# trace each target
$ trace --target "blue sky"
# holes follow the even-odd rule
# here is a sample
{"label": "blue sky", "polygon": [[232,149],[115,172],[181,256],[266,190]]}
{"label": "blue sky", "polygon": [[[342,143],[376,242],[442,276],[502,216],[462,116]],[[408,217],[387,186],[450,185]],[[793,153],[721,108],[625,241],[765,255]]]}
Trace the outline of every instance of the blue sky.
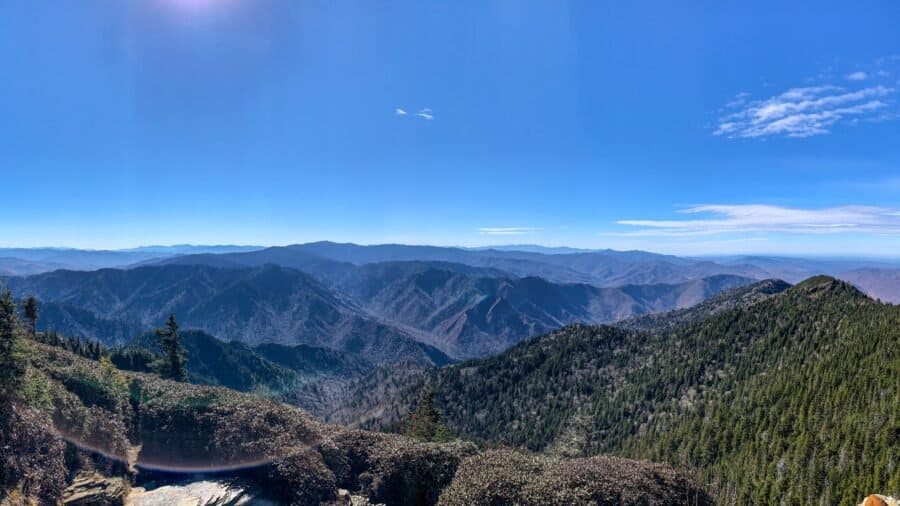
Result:
{"label": "blue sky", "polygon": [[510,243],[626,248],[689,254],[722,253],[859,254],[900,256],[900,2],[693,2],[533,2],[505,1],[313,2],[261,0],[83,0],[75,2],[16,0],[0,3],[0,203],[0,246],[68,246],[102,248],[167,243],[284,244],[324,239],[365,243],[398,242],[473,246]]}

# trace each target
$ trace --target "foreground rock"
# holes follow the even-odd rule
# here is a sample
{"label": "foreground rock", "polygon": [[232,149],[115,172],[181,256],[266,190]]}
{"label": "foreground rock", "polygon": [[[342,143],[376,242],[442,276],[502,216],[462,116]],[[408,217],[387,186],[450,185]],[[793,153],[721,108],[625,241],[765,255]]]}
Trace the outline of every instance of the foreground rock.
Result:
{"label": "foreground rock", "polygon": [[125,502],[126,506],[238,506],[251,504],[264,506],[277,504],[268,500],[256,497],[254,493],[241,485],[225,481],[206,480],[162,486],[148,489],[143,487],[134,487]]}
{"label": "foreground rock", "polygon": [[63,504],[70,506],[106,506],[121,505],[129,491],[129,484],[121,478],[108,478],[95,473],[84,473],[77,476],[63,494]]}

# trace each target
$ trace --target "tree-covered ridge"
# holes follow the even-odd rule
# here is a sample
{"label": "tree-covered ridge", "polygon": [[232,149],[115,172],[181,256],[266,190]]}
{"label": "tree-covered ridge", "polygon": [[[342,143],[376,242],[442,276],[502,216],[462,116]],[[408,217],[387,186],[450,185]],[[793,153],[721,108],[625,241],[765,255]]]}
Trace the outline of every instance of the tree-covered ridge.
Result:
{"label": "tree-covered ridge", "polygon": [[[876,491],[897,495],[900,490],[900,307],[875,303],[844,283],[823,277],[807,280],[786,296],[762,303],[743,314],[713,320],[694,336],[718,336],[718,344],[699,360],[723,362],[722,370],[734,370],[713,386],[705,400],[675,413],[674,421],[656,417],[644,426],[644,433],[622,440],[618,453],[684,463],[700,468],[708,481],[719,483],[720,496],[732,504],[815,503],[855,505],[859,498]],[[741,361],[728,361],[729,340],[739,342]],[[667,380],[661,376],[657,384]]]}
{"label": "tree-covered ridge", "polygon": [[699,303],[689,307],[660,313],[652,313],[627,319],[616,323],[617,327],[655,332],[667,331],[688,323],[697,323],[721,312],[739,307],[745,307],[787,290],[791,285],[781,280],[775,279],[766,279],[752,284],[723,291]]}
{"label": "tree-covered ridge", "polygon": [[900,488],[899,447],[900,307],[874,302],[849,285],[828,277],[815,277],[772,297],[663,332],[647,333],[608,327],[573,326],[521,344],[496,357],[463,363],[433,373],[431,382],[438,391],[437,403],[452,431],[477,439],[572,455],[614,454],[652,458],[698,469],[713,484],[722,501],[735,504],[804,503],[848,504],[874,491],[896,494]]}

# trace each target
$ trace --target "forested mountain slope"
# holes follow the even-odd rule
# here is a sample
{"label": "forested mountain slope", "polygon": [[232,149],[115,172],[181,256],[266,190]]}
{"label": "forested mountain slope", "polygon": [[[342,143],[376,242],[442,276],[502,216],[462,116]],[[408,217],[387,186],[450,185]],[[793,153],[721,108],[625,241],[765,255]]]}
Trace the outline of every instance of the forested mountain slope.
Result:
{"label": "forested mountain slope", "polygon": [[[179,339],[186,352],[188,377],[192,383],[225,387],[266,396],[279,397],[292,391],[317,384],[326,378],[347,379],[360,375],[374,366],[358,356],[333,350],[302,345],[289,346],[270,343],[252,347],[237,341],[225,342],[202,331],[186,330],[180,332]],[[154,334],[146,334],[128,343],[127,347],[113,350],[113,360],[135,348],[145,349],[155,354],[160,354],[159,337]],[[129,368],[123,364],[122,369]]]}
{"label": "forested mountain slope", "polygon": [[[732,504],[809,503],[850,504],[874,490],[896,494],[900,487],[900,390],[900,307],[878,303],[847,284],[828,277],[814,277],[773,296],[656,333],[609,327],[572,326],[517,345],[496,357],[467,362],[433,372],[428,383],[438,390],[437,400],[451,428],[472,438],[573,455],[607,453],[657,459],[695,468],[713,484],[721,501]],[[400,388],[397,405],[415,401],[416,388]]]}
{"label": "forested mountain slope", "polygon": [[677,284],[637,285],[603,288],[582,284],[557,284],[535,277],[514,278],[491,275],[483,270],[455,264],[416,262],[389,262],[361,266],[353,277],[340,283],[340,291],[350,296],[369,312],[386,320],[419,330],[423,339],[455,357],[466,358],[486,356],[500,352],[523,339],[574,323],[599,323],[616,321],[630,316],[691,306],[719,292],[749,283],[750,279],[733,276],[716,276]]}
{"label": "forested mountain slope", "polygon": [[787,290],[791,285],[783,281],[775,279],[770,279],[723,291],[692,306],[665,312],[652,313],[627,319],[616,323],[617,327],[658,332],[668,330],[689,323],[697,323],[723,311],[740,307],[746,307]]}

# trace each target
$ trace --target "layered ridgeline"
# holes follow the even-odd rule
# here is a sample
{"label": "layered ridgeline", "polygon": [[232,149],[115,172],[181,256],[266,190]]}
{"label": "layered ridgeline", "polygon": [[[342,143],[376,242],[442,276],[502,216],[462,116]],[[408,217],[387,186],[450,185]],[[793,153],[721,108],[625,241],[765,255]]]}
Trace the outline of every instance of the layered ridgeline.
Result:
{"label": "layered ridgeline", "polygon": [[897,278],[900,266],[896,261],[870,258],[842,259],[747,256],[711,258],[687,258],[639,251],[583,250],[529,246],[514,246],[472,249],[388,244],[366,246],[328,242],[311,243],[269,248],[232,246],[158,246],[115,251],[92,251],[58,248],[19,249],[0,248],[0,276],[24,276],[62,269],[75,270],[94,270],[104,268],[129,268],[142,265],[167,264],[198,265],[233,268],[259,267],[271,263],[301,270],[321,279],[341,275],[350,267],[383,262],[444,262],[500,271],[511,277],[540,277],[555,283],[582,283],[597,286],[622,286],[632,284],[672,284],[724,274],[760,279],[777,278],[795,282],[816,274],[830,274],[853,283],[869,294],[887,301],[900,302],[900,285],[884,281]]}
{"label": "layered ridgeline", "polygon": [[[145,329],[161,326],[169,314],[176,314],[184,327],[197,328],[226,340],[237,340],[249,345],[268,343],[291,345],[303,344],[360,354],[377,363],[395,360],[399,357],[442,366],[451,360],[444,353],[415,339],[409,332],[380,322],[362,312],[353,304],[303,272],[273,265],[254,269],[221,269],[199,266],[144,267],[126,270],[106,269],[95,271],[58,271],[25,278],[10,278],[7,283],[15,292],[33,294],[52,309],[41,317],[41,328],[97,339],[110,345],[123,343],[111,339],[122,335],[117,328],[126,327]],[[111,336],[103,332],[110,328],[118,330]]]}
{"label": "layered ridgeline", "polygon": [[582,283],[597,286],[621,286],[631,284],[675,284],[701,278],[724,274],[755,278],[766,277],[767,271],[746,263],[732,262],[726,265],[706,260],[691,259],[639,251],[616,251],[612,250],[568,252],[564,254],[551,254],[546,251],[522,251],[514,249],[478,249],[390,244],[365,246],[347,243],[318,242],[288,246],[267,248],[259,251],[230,253],[219,255],[190,255],[162,260],[163,263],[197,264],[201,265],[258,267],[271,262],[325,277],[344,271],[346,267],[389,262],[401,262],[450,263],[500,271],[511,277],[540,277],[555,283]]}
{"label": "layered ridgeline", "polygon": [[346,429],[318,422],[298,409],[223,388],[198,386],[163,380],[153,375],[120,371],[107,359],[96,361],[29,339],[8,314],[11,303],[0,308],[0,360],[4,366],[0,378],[0,504],[42,503],[121,504],[132,482],[149,470],[214,473],[219,481],[238,474],[244,482],[253,484],[255,499],[307,506],[347,504],[341,488],[355,495],[354,503],[473,505],[477,504],[711,504],[710,498],[694,481],[669,466],[610,457],[571,460],[500,450],[480,451],[474,444],[457,441],[435,444],[400,436]]}
{"label": "layered ridgeline", "polygon": [[[444,365],[452,358],[478,357],[496,353],[526,338],[576,322],[591,323],[609,322],[642,314],[689,306],[721,291],[751,282],[748,278],[724,275],[671,284],[635,285],[602,288],[583,284],[560,284],[533,277],[516,278],[494,270],[447,263],[395,262],[359,266],[329,263],[328,274],[319,279],[297,269],[271,264],[255,267],[228,266],[232,255],[209,255],[217,267],[191,264],[144,267],[125,270],[107,269],[91,272],[59,271],[23,278],[9,278],[8,283],[16,292],[35,294],[45,306],[40,327],[103,341],[108,345],[121,344],[147,328],[161,325],[169,313],[175,313],[185,327],[201,329],[220,338],[255,345],[262,343],[303,344],[359,354],[377,364],[410,359],[426,365]],[[297,253],[274,258],[271,253],[265,258],[297,262]]]}
{"label": "layered ridgeline", "polygon": [[[683,324],[668,326],[650,318],[643,323],[657,332],[610,327],[572,326],[520,344],[495,357],[467,362],[412,378],[392,389],[394,406],[415,403],[425,383],[437,390],[437,401],[451,429],[471,438],[567,455],[608,453],[664,461],[694,469],[725,504],[819,503],[852,504],[874,490],[898,495],[900,483],[900,307],[873,301],[848,284],[826,277],[814,277],[784,291],[760,290],[746,302],[702,318],[704,311],[671,315]],[[370,408],[343,415],[362,425],[390,424],[391,411]]]}

